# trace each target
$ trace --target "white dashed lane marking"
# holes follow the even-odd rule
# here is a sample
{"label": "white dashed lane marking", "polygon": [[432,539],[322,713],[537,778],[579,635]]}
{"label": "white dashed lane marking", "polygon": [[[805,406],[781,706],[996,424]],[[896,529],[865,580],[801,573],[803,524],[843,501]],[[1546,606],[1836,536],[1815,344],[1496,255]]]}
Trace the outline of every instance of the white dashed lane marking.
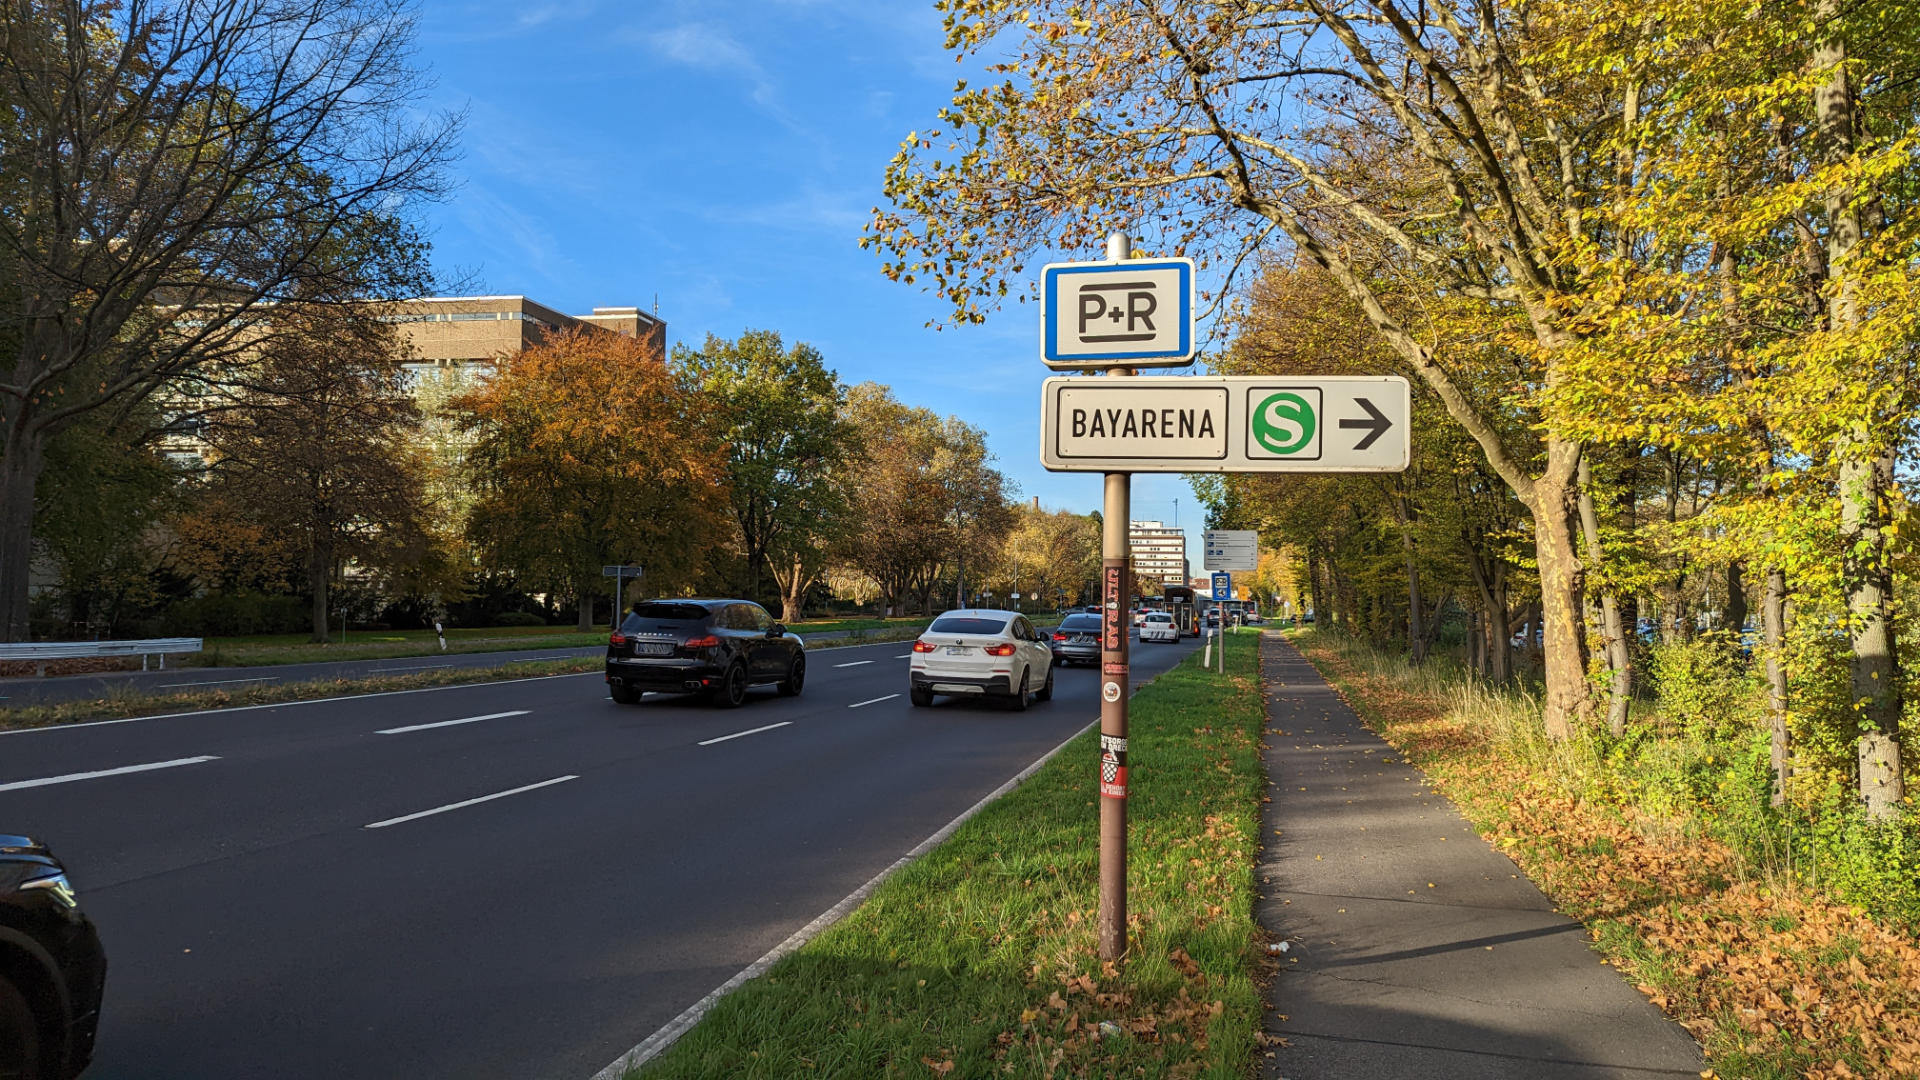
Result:
{"label": "white dashed lane marking", "polygon": [[566,775],[544,781],[393,818],[367,824],[364,829],[377,829],[407,822],[467,807],[577,779],[578,775]]}
{"label": "white dashed lane marking", "polygon": [[793,721],[785,721],[698,742],[698,746],[706,746],[791,725]]}
{"label": "white dashed lane marking", "polygon": [[391,735],[466,724],[489,720],[525,715],[528,710],[515,710],[451,720],[376,730],[376,734]]}
{"label": "white dashed lane marking", "polygon": [[0,792],[33,788],[94,779],[193,765],[218,760],[217,756],[207,755],[110,769],[9,782],[0,784]]}

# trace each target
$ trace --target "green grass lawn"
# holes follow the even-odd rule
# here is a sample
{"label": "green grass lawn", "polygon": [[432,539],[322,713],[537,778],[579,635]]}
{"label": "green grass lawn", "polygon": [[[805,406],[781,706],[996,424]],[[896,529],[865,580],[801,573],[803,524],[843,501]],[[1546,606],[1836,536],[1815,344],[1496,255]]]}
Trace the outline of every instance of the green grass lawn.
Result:
{"label": "green grass lawn", "polygon": [[1227,675],[1200,669],[1197,654],[1134,697],[1130,723],[1131,816],[1129,954],[1121,969],[1100,964],[1094,934],[1097,899],[1097,741],[1087,732],[1022,785],[966,823],[950,840],[888,879],[859,910],[724,1000],[661,1058],[631,1075],[649,1080],[701,1077],[1203,1077],[1244,1080],[1255,1061],[1260,1012],[1252,871],[1259,843],[1261,697],[1252,634],[1229,654]]}

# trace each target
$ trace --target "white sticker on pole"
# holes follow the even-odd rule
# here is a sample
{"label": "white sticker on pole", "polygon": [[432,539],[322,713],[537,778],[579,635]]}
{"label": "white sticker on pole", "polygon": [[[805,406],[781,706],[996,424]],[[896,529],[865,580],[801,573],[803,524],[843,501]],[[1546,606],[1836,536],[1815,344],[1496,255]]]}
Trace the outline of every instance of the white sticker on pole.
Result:
{"label": "white sticker on pole", "polygon": [[1117,682],[1109,681],[1104,684],[1102,695],[1105,701],[1109,703],[1113,703],[1119,701],[1122,693],[1120,685]]}

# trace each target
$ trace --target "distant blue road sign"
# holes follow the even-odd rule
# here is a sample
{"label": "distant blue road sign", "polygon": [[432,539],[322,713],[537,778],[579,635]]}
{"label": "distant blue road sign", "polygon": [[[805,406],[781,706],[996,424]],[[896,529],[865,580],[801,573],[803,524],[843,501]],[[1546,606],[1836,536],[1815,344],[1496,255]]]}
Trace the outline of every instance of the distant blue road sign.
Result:
{"label": "distant blue road sign", "polygon": [[1232,593],[1231,572],[1217,572],[1212,575],[1212,599],[1216,601],[1232,600]]}

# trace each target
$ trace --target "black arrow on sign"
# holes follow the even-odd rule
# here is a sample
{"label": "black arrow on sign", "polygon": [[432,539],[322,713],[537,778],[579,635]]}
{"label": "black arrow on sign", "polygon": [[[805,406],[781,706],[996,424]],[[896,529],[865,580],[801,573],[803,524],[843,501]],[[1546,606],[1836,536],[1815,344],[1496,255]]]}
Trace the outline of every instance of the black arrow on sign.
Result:
{"label": "black arrow on sign", "polygon": [[1392,422],[1366,398],[1355,398],[1356,402],[1367,412],[1368,418],[1341,419],[1338,426],[1343,429],[1366,429],[1369,433],[1352,448],[1358,451],[1367,449],[1392,426]]}

